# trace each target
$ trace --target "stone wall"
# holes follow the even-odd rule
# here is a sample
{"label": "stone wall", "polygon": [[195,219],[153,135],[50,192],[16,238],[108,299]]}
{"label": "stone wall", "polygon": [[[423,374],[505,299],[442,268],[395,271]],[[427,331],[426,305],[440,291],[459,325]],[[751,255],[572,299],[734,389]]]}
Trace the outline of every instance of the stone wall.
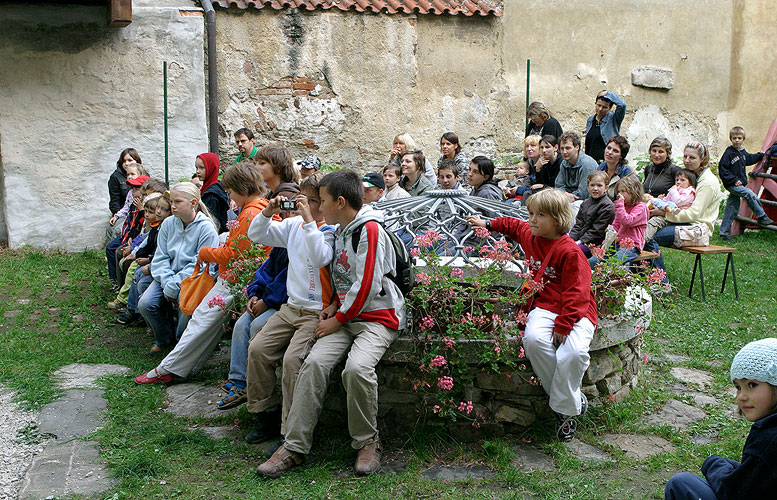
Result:
{"label": "stone wall", "polygon": [[107,27],[107,7],[40,5],[33,6],[0,5],[0,177],[3,193],[0,197],[0,240],[5,226],[11,247],[27,245],[75,250],[102,246],[109,216],[107,182],[122,149],[135,146],[153,175],[164,179],[164,157],[162,60],[168,60],[170,180],[191,176],[195,155],[207,150],[203,37],[204,23],[201,11],[185,0],[171,1],[136,0],[133,4],[133,22],[126,28]]}
{"label": "stone wall", "polygon": [[[519,369],[509,372],[484,371],[478,364],[478,356],[473,349],[468,374],[472,381],[465,389],[466,399],[473,402],[475,411],[483,415],[484,422],[479,429],[473,429],[468,421],[460,421],[452,426],[460,436],[482,437],[484,432],[498,434],[530,426],[537,420],[552,416],[544,389],[531,378],[536,377],[527,359],[523,359]],[[604,320],[597,331],[591,345],[591,363],[583,378],[582,390],[592,405],[597,405],[609,398],[619,402],[628,397],[631,389],[637,385],[641,363],[642,334],[630,323],[620,323]],[[412,354],[413,348],[410,338],[402,336],[392,345],[382,359],[377,369],[379,384],[379,415],[382,425],[390,430],[413,428],[421,418],[429,423],[448,424],[429,412],[424,414],[419,393],[414,391],[408,377],[408,369],[418,365]],[[325,404],[329,421],[342,421],[345,409],[345,393],[339,377],[343,364],[334,370]]]}
{"label": "stone wall", "polygon": [[[777,18],[764,1],[709,0],[701,9],[696,1],[587,0],[577,2],[551,1],[505,2],[503,17],[377,15],[334,10],[305,12],[229,8],[217,10],[219,52],[221,143],[222,155],[237,155],[230,132],[245,125],[257,130],[260,142],[282,141],[293,149],[295,156],[316,153],[328,163],[374,169],[384,164],[393,135],[408,130],[434,161],[439,156],[437,142],[443,131],[456,130],[470,153],[505,154],[522,149],[527,58],[531,58],[531,99],[544,101],[567,130],[583,131],[597,92],[605,87],[623,95],[629,107],[622,130],[632,143],[632,157],[645,151],[652,138],[662,133],[671,139],[679,156],[682,144],[694,137],[710,144],[715,157],[728,145],[727,132],[733,124],[743,124],[749,132],[747,148],[757,150],[777,104],[762,62],[777,57],[767,50],[770,37],[767,29]],[[636,77],[632,85],[632,72],[648,66],[648,79],[661,72],[659,86]]]}

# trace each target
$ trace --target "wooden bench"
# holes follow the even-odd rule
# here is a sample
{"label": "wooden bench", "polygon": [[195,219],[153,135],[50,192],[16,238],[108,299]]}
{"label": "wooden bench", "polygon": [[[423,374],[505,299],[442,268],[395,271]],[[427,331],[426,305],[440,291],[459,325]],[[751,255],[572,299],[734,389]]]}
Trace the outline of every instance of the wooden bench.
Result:
{"label": "wooden bench", "polygon": [[642,250],[639,256],[638,256],[630,261],[631,262],[637,262],[649,260],[652,260],[659,257],[660,254],[656,252],[646,251],[647,250]]}
{"label": "wooden bench", "polygon": [[738,301],[738,294],[733,257],[736,248],[713,245],[708,246],[698,247],[691,246],[679,248],[679,250],[685,251],[696,255],[694,265],[689,291],[689,297],[691,297],[695,280],[697,267],[698,267],[701,284],[702,299],[706,300],[702,262],[701,255],[716,254],[727,254],[726,265],[722,282],[721,293],[725,290],[726,283],[729,266],[730,266],[735,295]]}

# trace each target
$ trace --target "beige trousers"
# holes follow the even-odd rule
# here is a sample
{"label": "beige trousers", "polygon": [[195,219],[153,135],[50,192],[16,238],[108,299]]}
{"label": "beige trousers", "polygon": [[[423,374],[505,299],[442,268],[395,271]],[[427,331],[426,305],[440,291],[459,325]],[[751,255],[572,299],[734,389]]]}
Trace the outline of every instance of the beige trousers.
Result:
{"label": "beige trousers", "polygon": [[360,449],[378,438],[377,420],[378,400],[378,383],[375,368],[387,349],[400,333],[376,322],[349,322],[333,333],[317,340],[310,353],[301,367],[295,388],[295,397],[292,403],[287,421],[284,446],[289,450],[308,455],[311,448],[313,435],[323,404],[332,370],[347,355],[347,360],[341,377],[347,394],[348,427],[354,449]]}
{"label": "beige trousers", "polygon": [[295,384],[300,367],[311,349],[315,340],[314,332],[318,322],[319,311],[297,307],[284,303],[279,310],[273,315],[251,341],[248,348],[248,358],[246,370],[247,396],[247,410],[252,413],[259,413],[278,405],[279,401],[278,395],[274,393],[277,378],[275,368],[278,363],[282,361],[282,421],[281,432],[284,433],[286,420],[293,398]]}

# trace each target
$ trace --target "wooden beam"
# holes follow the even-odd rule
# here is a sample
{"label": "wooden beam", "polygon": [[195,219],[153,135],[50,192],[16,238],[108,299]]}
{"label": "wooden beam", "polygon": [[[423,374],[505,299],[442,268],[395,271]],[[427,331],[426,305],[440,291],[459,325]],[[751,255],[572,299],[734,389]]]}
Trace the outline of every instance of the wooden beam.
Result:
{"label": "wooden beam", "polygon": [[109,0],[109,26],[114,27],[127,27],[132,21],[132,0]]}

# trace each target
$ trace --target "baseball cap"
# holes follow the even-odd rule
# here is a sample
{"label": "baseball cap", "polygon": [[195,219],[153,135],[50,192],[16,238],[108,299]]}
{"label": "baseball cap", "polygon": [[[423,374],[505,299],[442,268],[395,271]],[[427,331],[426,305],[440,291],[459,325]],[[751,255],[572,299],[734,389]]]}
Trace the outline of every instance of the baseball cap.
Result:
{"label": "baseball cap", "polygon": [[315,170],[319,170],[321,167],[321,161],[317,156],[313,155],[308,155],[301,160],[297,162],[298,168],[302,169]]}
{"label": "baseball cap", "polygon": [[129,185],[134,186],[140,186],[147,180],[151,178],[148,176],[142,175],[140,176],[139,176],[134,179],[129,179],[125,182]]}
{"label": "baseball cap", "polygon": [[385,190],[385,182],[381,175],[375,172],[371,172],[366,174],[362,177],[362,181],[365,188],[374,187]]}

